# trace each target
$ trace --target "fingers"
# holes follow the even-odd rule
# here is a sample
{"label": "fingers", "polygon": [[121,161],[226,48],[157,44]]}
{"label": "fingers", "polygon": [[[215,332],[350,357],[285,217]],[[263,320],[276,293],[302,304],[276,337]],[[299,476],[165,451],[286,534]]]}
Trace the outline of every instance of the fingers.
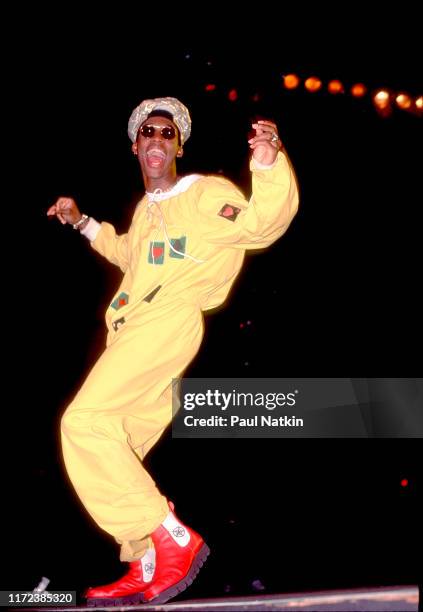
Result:
{"label": "fingers", "polygon": [[275,138],[275,131],[270,133],[265,133],[261,135],[248,140],[251,149],[257,148],[256,147],[264,144],[269,145],[277,149],[279,149],[281,145],[281,142],[279,138]]}
{"label": "fingers", "polygon": [[276,132],[277,134],[277,127],[275,123],[267,120],[260,120],[256,123],[252,124],[252,127],[256,130],[257,136],[259,133],[268,132]]}
{"label": "fingers", "polygon": [[251,149],[253,149],[260,145],[266,144],[270,144],[273,148],[279,149],[281,145],[281,142],[278,136],[276,123],[266,120],[261,120],[256,123],[253,123],[252,126],[256,132],[256,136],[248,140]]}
{"label": "fingers", "polygon": [[70,211],[74,205],[75,204],[73,198],[59,197],[55,204],[57,210],[62,211]]}
{"label": "fingers", "polygon": [[55,203],[47,209],[47,216],[56,216],[63,225],[70,221],[73,212],[76,208],[76,202],[71,198],[59,197]]}

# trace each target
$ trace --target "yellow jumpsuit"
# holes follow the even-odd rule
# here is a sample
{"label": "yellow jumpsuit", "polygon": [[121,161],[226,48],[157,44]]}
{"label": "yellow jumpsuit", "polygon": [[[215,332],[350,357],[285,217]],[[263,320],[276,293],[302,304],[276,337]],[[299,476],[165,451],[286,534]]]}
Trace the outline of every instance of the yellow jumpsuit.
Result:
{"label": "yellow jumpsuit", "polygon": [[121,545],[121,560],[130,561],[142,556],[148,544],[148,535],[156,529],[168,514],[167,502],[141,463],[172,419],[172,379],[179,377],[197,353],[203,336],[203,311],[214,308],[223,303],[242,266],[245,250],[267,247],[285,232],[298,208],[298,192],[294,175],[286,156],[280,151],[275,164],[268,169],[259,169],[251,162],[253,195],[249,203],[233,184],[223,177],[194,175],[183,179],[168,193],[147,194],[137,206],[128,234],[118,236],[110,224],[102,223],[91,246],[125,272],[122,283],[105,314],[108,331],[107,346],[62,418],[62,448],[68,474],[85,507],[100,527],[113,536]]}

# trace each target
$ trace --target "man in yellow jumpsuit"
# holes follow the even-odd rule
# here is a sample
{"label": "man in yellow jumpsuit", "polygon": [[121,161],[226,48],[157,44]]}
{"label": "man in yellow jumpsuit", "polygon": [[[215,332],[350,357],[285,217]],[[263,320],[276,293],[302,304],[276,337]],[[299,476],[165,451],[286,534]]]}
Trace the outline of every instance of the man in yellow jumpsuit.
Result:
{"label": "man in yellow jumpsuit", "polygon": [[176,98],[157,98],[143,101],[132,113],[127,130],[140,165],[146,193],[136,208],[130,228],[125,235],[117,235],[112,225],[81,214],[73,198],[60,197],[46,214],[56,215],[62,223],[70,223],[90,240],[92,247],[121,269],[124,274],[122,282],[106,313],[108,331],[107,346],[62,418],[62,447],[68,474],[83,504],[100,527],[115,537],[121,547],[121,560],[129,562],[129,573],[112,584],[89,589],[86,594],[88,605],[120,605],[151,601],[163,603],[190,585],[210,551],[200,536],[180,521],[143,466],[143,459],[160,437],[172,419],[172,379],[180,377],[198,351],[203,335],[203,312],[224,302],[241,268],[246,249],[266,248],[286,231],[298,208],[298,192],[294,174],[281,145],[275,123],[262,120],[253,125],[255,136],[248,141],[251,149],[252,197],[248,202],[235,185],[220,176],[187,175],[181,178],[177,175],[176,162],[191,131],[191,119],[187,108]]}

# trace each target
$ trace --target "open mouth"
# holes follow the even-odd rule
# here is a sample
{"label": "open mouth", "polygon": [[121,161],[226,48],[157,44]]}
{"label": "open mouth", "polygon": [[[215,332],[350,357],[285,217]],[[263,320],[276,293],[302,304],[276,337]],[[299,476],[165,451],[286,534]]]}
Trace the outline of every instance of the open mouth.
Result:
{"label": "open mouth", "polygon": [[166,154],[160,149],[156,148],[151,148],[146,154],[147,164],[151,167],[158,167],[164,164],[166,158]]}

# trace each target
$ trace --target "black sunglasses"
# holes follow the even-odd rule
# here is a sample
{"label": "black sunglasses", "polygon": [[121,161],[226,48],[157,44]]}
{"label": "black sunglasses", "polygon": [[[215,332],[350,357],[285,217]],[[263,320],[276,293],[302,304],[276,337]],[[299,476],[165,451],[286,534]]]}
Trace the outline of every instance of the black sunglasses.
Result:
{"label": "black sunglasses", "polygon": [[140,129],[141,135],[146,138],[151,138],[156,135],[156,132],[159,131],[162,137],[167,140],[171,140],[175,138],[176,134],[175,128],[171,126],[166,126],[159,128],[152,125],[143,125]]}

